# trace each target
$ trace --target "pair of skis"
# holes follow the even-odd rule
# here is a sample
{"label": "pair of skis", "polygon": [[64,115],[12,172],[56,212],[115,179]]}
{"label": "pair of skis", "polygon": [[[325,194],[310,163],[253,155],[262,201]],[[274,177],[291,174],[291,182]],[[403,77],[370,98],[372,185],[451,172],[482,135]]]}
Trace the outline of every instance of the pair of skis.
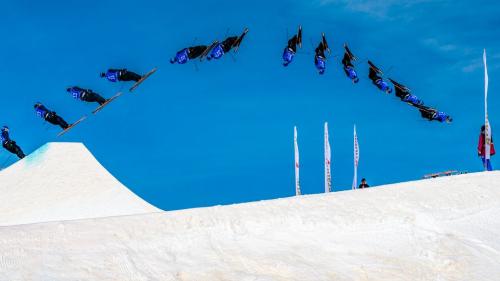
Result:
{"label": "pair of skis", "polygon": [[[128,90],[132,92],[141,84],[148,78],[157,71],[157,66],[147,73]],[[119,92],[110,98],[104,103],[98,107],[93,111],[92,110],[92,114],[96,114],[100,111],[105,107],[122,95],[122,92]],[[81,118],[62,131],[56,135],[59,137],[65,134],[77,125],[87,119],[86,115]]]}
{"label": "pair of skis", "polygon": [[[236,53],[237,53],[241,44],[246,34],[248,33],[249,29],[247,28],[245,28],[243,32],[236,40],[231,47],[234,51]],[[219,44],[219,41],[218,40],[214,40],[212,44],[208,46],[200,56],[200,61],[203,61],[204,58],[208,56],[211,51]]]}

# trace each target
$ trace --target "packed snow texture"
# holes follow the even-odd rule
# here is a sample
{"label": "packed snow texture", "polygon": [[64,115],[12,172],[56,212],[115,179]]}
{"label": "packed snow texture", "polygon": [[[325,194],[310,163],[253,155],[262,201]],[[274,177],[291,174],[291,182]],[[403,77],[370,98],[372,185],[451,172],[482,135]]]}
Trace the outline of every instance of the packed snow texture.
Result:
{"label": "packed snow texture", "polygon": [[102,167],[82,143],[49,143],[15,164],[0,172],[0,225],[22,224],[40,222],[102,217],[154,212],[159,210],[149,204],[131,192]]}
{"label": "packed snow texture", "polygon": [[[79,200],[80,193],[58,199],[71,185],[59,184],[45,191],[36,191],[36,181],[31,180],[28,171],[35,169],[24,163],[0,178],[0,183],[21,172],[28,180],[12,182],[2,202],[15,206],[16,200],[26,208],[31,206],[17,197],[29,197],[31,191],[38,197],[45,193],[45,203],[69,199],[73,204],[61,205],[43,217],[38,215],[52,206],[32,204],[29,212],[4,213],[9,208],[2,206],[0,221],[15,222],[16,214],[22,217],[21,222],[52,219],[63,216],[66,221],[57,221],[0,227],[0,281],[35,280],[68,281],[81,280],[114,280],[118,281],[181,280],[205,281],[216,280],[258,281],[405,280],[432,280],[441,281],[500,280],[500,172],[495,172],[464,175],[397,184],[361,190],[304,196],[243,204],[169,212],[160,212],[123,216],[101,217],[114,208],[124,211],[124,206],[138,201],[131,200],[118,204],[107,188],[99,188],[104,183],[94,180],[86,181],[87,187],[99,200]],[[40,164],[33,176],[59,179],[61,171],[42,167],[68,156],[54,151],[51,155],[51,160]],[[103,209],[100,205],[104,200],[109,200],[108,208],[96,213],[100,218],[67,220],[91,216],[88,210]],[[146,211],[148,206],[141,205],[140,211]],[[82,157],[89,158],[85,152]]]}

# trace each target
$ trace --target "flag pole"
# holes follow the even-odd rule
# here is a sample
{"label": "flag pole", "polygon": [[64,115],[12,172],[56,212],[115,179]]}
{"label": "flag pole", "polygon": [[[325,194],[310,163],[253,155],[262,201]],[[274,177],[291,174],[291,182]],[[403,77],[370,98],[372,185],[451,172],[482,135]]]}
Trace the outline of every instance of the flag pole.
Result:
{"label": "flag pole", "polygon": [[299,161],[299,152],[297,138],[297,129],[295,125],[294,127],[294,141],[295,161],[295,182],[296,196],[302,195],[301,194],[300,185],[299,174],[299,170],[300,166]]}
{"label": "flag pole", "polygon": [[325,122],[324,127],[324,156],[325,164],[324,162],[325,168],[325,193],[327,193],[331,192],[332,185],[331,176],[331,150],[329,140],[328,124],[329,123]]}
{"label": "flag pole", "polygon": [[357,171],[359,160],[359,147],[357,135],[356,130],[356,125],[354,125],[354,162],[354,175],[352,189],[357,189]]}

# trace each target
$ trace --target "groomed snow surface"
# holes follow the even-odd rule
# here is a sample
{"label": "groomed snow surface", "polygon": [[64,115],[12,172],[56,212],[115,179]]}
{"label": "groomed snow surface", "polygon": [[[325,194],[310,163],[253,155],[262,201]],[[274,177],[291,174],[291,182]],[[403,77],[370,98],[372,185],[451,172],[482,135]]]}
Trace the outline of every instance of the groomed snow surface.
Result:
{"label": "groomed snow surface", "polygon": [[[195,281],[218,280],[258,281],[283,280],[437,280],[500,280],[500,172],[472,174],[397,184],[368,189],[297,197],[234,205],[169,212],[161,212],[134,195],[106,172],[81,144],[58,144],[52,143],[0,173],[0,257],[0,280],[16,281],[21,280],[115,280],[120,281],[163,280],[191,280]],[[77,168],[83,169],[85,175],[79,175]]]}

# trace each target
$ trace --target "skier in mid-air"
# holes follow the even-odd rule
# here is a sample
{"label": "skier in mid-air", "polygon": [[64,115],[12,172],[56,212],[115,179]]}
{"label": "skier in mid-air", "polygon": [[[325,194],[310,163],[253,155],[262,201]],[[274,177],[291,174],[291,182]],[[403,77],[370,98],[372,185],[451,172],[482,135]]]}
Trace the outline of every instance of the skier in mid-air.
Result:
{"label": "skier in mid-air", "polygon": [[380,75],[382,75],[382,71],[378,68],[370,61],[368,61],[369,67],[369,78],[376,87],[382,91],[388,93],[386,94],[390,94],[392,91],[388,84]]}
{"label": "skier in mid-air", "polygon": [[395,95],[403,101],[413,106],[421,106],[425,103],[416,96],[411,94],[411,92],[409,88],[389,78],[389,79],[394,86],[395,90]]}
{"label": "skier in mid-air", "polygon": [[421,114],[422,117],[430,121],[434,121],[433,120],[441,122],[451,123],[454,120],[449,115],[444,112],[425,106],[416,106],[419,110]]}
{"label": "skier in mid-air", "polygon": [[189,60],[194,59],[199,57],[207,50],[208,46],[204,45],[200,45],[198,46],[188,47],[181,50],[177,52],[174,58],[170,59],[170,63],[172,64],[176,63],[180,64],[184,64],[188,62]]}
{"label": "skier in mid-air", "polygon": [[67,130],[66,129],[71,126],[62,118],[55,113],[57,112],[51,111],[44,106],[44,105],[39,102],[37,102],[34,106],[37,115],[42,118],[46,121],[54,125],[60,126],[63,130]]}
{"label": "skier in mid-air", "polygon": [[129,71],[126,69],[109,69],[104,74],[104,72],[100,74],[100,78],[105,78],[111,82],[126,81],[133,81],[137,82],[141,80],[142,76],[133,72]]}
{"label": "skier in mid-air", "polygon": [[320,75],[323,75],[326,69],[326,58],[325,51],[329,50],[329,49],[324,33],[322,36],[322,40],[318,45],[315,51],[314,63]]}
{"label": "skier in mid-air", "polygon": [[[492,166],[491,161],[490,159],[486,159],[486,151],[485,146],[486,148],[485,137],[485,125],[482,125],[479,137],[478,148],[478,155],[481,159],[484,167],[485,167],[487,171],[491,171],[493,170]],[[493,138],[491,136],[490,152],[490,156],[492,156],[496,154],[493,142]]]}
{"label": "skier in mid-air", "polygon": [[352,61],[356,60],[356,57],[352,54],[347,45],[346,43],[344,46],[345,51],[344,54],[342,61],[344,71],[347,77],[351,79],[353,83],[357,83],[359,82],[359,78],[352,63]]}
{"label": "skier in mid-air", "polygon": [[230,36],[220,43],[218,43],[212,48],[208,57],[206,58],[209,60],[216,59],[220,59],[224,54],[228,52],[232,49],[236,52],[245,36],[248,31],[248,28],[245,28],[243,32],[240,36]]}
{"label": "skier in mid-air", "polygon": [[21,159],[25,157],[25,155],[22,150],[16,143],[16,142],[10,139],[9,133],[9,129],[7,126],[3,126],[0,130],[0,143],[1,141],[3,147],[8,151],[14,154],[15,154]]}
{"label": "skier in mid-air", "polygon": [[98,105],[103,105],[107,100],[98,94],[94,92],[90,89],[83,89],[79,87],[75,86],[66,89],[68,93],[69,93],[73,96],[72,97],[78,100],[88,102],[96,102],[100,104]]}
{"label": "skier in mid-air", "polygon": [[283,52],[283,66],[288,66],[293,60],[295,54],[296,54],[297,50],[297,46],[302,47],[302,30],[300,25],[297,34],[292,37],[292,38],[288,40],[287,46],[285,48]]}

